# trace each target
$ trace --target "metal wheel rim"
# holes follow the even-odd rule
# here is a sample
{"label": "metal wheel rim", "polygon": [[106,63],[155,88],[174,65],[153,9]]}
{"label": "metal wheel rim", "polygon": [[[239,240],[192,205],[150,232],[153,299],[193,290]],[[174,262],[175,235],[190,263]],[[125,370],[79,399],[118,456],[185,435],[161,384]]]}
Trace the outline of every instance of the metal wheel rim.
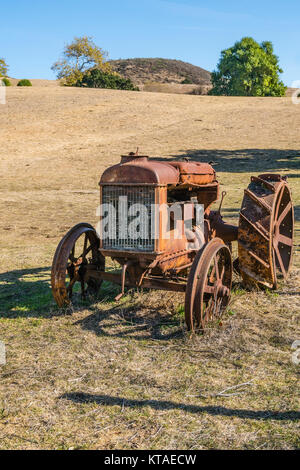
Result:
{"label": "metal wheel rim", "polygon": [[215,238],[206,245],[196,256],[189,275],[186,292],[185,309],[185,316],[188,329],[194,331],[198,329],[204,330],[206,325],[205,305],[207,292],[205,292],[206,281],[212,260],[216,256],[218,252],[223,251],[224,255],[228,262],[226,274],[226,300],[224,295],[220,295],[222,290],[220,284],[216,290],[216,296],[215,300],[220,303],[219,307],[215,309],[213,317],[220,316],[228,304],[230,299],[230,295],[232,279],[232,270],[233,270],[231,254],[229,249],[220,238]]}
{"label": "metal wheel rim", "polygon": [[293,206],[290,191],[285,179],[279,175],[265,174],[258,177],[252,177],[250,185],[246,189],[240,213],[238,240],[239,264],[241,275],[246,285],[265,287],[276,289],[278,285],[278,274],[285,280],[292,265],[294,220]]}
{"label": "metal wheel rim", "polygon": [[294,214],[290,191],[287,185],[285,183],[281,189],[275,202],[275,212],[272,227],[272,244],[273,264],[275,284],[277,287],[278,273],[284,280],[286,279],[292,264],[293,254],[294,224]]}
{"label": "metal wheel rim", "polygon": [[[230,296],[232,281],[232,272],[233,270],[231,254],[229,248],[223,244],[212,248],[207,254],[203,264],[205,263],[205,269],[201,272],[198,287],[199,291],[195,300],[195,306],[198,318],[200,316],[202,329],[204,330],[207,324],[212,321],[220,319],[230,300]],[[217,258],[218,253],[223,259]],[[209,273],[211,266],[212,270],[210,274]],[[216,279],[211,279],[215,276],[216,274]]]}
{"label": "metal wheel rim", "polygon": [[[81,293],[83,297],[87,293],[96,295],[102,282],[87,277],[84,272],[87,265],[91,263],[99,265],[100,269],[104,269],[104,259],[99,251],[99,239],[93,227],[90,224],[82,223],[73,227],[61,240],[57,248],[53,259],[51,275],[51,283],[53,296],[58,306],[62,307],[70,305],[74,286],[78,281],[81,285]],[[75,247],[77,242],[84,234],[83,251],[83,256],[75,257]],[[68,276],[70,280],[68,283]]]}

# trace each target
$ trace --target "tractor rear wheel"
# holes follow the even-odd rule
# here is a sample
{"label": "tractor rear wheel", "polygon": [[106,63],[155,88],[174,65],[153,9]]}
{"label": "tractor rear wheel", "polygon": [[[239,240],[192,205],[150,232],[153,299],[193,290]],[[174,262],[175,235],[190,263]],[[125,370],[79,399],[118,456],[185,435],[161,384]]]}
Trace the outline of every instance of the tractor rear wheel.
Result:
{"label": "tractor rear wheel", "polygon": [[101,285],[101,280],[94,279],[88,276],[88,266],[92,264],[98,270],[104,270],[105,266],[105,259],[99,251],[99,239],[95,230],[90,224],[84,223],[80,223],[72,228],[62,239],[57,248],[53,259],[51,277],[52,292],[56,302],[59,307],[64,307],[69,305],[73,294],[76,290],[76,283],[80,284],[82,298],[88,294],[93,295],[97,294]]}
{"label": "tractor rear wheel", "polygon": [[193,331],[198,330],[204,330],[208,323],[220,320],[222,314],[228,305],[230,298],[232,279],[232,259],[230,250],[220,238],[214,238],[198,252],[195,258],[189,274],[186,290],[185,303],[185,318],[188,329]]}
{"label": "tractor rear wheel", "polygon": [[291,266],[292,260],[294,220],[294,214],[290,191],[286,181],[279,175],[265,174],[258,177],[252,177],[251,182],[245,192],[240,214],[238,238],[239,269],[244,282],[249,286],[267,287],[273,289],[277,289],[279,277],[286,279]]}

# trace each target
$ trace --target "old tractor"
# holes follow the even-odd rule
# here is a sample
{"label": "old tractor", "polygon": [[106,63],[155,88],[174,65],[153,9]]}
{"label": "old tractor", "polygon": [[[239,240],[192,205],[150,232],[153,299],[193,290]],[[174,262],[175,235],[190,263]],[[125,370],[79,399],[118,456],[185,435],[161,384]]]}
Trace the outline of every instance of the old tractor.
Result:
{"label": "old tractor", "polygon": [[[208,322],[218,321],[228,305],[231,293],[233,269],[237,271],[246,285],[277,289],[279,277],[286,279],[291,266],[292,256],[294,217],[290,191],[286,179],[278,174],[264,174],[252,177],[249,186],[245,191],[239,218],[239,227],[224,222],[221,213],[222,200],[218,210],[212,212],[211,205],[219,199],[220,190],[215,171],[211,164],[192,161],[177,161],[152,159],[133,153],[121,157],[120,163],[105,169],[100,181],[100,207],[106,207],[105,218],[102,212],[97,232],[89,223],[81,223],[73,227],[61,240],[54,255],[51,278],[53,295],[59,307],[70,305],[73,293],[80,291],[83,297],[98,294],[102,281],[120,284],[121,292],[116,299],[120,299],[126,287],[168,290],[185,293],[185,320],[189,330],[203,330]],[[139,210],[139,226],[133,235],[125,226],[134,213],[127,209],[142,204],[146,211]],[[161,207],[168,207],[174,204],[180,208],[180,219],[170,216],[170,222],[166,223]],[[119,270],[104,269],[106,257],[118,262]],[[198,204],[203,208],[202,224],[196,219],[195,209]],[[236,240],[238,245],[238,258],[232,262],[232,244]],[[181,230],[182,236],[177,236],[179,228],[185,227],[188,221],[189,230]],[[127,200],[127,208],[119,204]]]}

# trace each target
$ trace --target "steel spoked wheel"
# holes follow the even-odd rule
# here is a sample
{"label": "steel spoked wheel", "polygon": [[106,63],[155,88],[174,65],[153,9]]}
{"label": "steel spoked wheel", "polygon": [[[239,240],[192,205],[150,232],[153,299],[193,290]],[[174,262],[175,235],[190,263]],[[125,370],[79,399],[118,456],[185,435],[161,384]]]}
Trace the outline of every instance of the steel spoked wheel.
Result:
{"label": "steel spoked wheel", "polygon": [[251,177],[251,183],[245,191],[240,216],[238,240],[239,260],[240,271],[244,281],[248,285],[254,285],[276,289],[280,278],[286,279],[292,264],[294,221],[294,214],[290,191],[286,181],[279,175],[265,174],[258,177]]}
{"label": "steel spoked wheel", "polygon": [[51,275],[52,292],[56,302],[59,307],[63,307],[69,305],[74,294],[78,292],[78,287],[83,299],[87,295],[96,295],[101,285],[101,280],[94,279],[89,276],[89,268],[93,267],[96,270],[104,271],[105,263],[105,259],[99,251],[99,239],[95,230],[92,226],[86,223],[82,223],[73,227],[61,240],[56,250],[53,260]]}
{"label": "steel spoked wheel", "polygon": [[277,278],[281,276],[286,279],[292,263],[293,238],[294,232],[294,214],[290,192],[288,187],[285,183],[281,189],[280,193],[278,195],[275,206],[275,212],[273,224],[273,238],[272,236],[273,260],[275,261],[274,272]]}
{"label": "steel spoked wheel", "polygon": [[196,255],[188,278],[185,301],[185,318],[188,329],[193,331],[200,330],[204,330],[208,323],[211,323],[220,319],[229,302],[232,282],[232,260],[230,250],[221,239],[216,238],[211,241]]}

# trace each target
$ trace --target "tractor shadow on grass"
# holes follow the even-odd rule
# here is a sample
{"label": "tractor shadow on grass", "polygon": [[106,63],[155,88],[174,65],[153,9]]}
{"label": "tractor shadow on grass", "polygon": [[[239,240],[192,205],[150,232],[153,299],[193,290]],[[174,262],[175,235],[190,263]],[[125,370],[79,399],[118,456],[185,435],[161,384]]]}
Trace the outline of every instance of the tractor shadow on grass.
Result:
{"label": "tractor shadow on grass", "polygon": [[76,403],[96,403],[102,406],[120,406],[121,409],[125,408],[137,408],[150,407],[155,410],[180,410],[196,414],[206,413],[215,416],[220,416],[237,417],[242,419],[261,420],[290,421],[296,421],[300,420],[300,412],[295,410],[285,411],[259,410],[236,409],[228,408],[221,406],[203,406],[160,400],[142,400],[128,399],[124,397],[115,397],[108,395],[97,395],[80,392],[72,392],[70,393],[65,393],[58,398],[62,399],[66,399]]}
{"label": "tractor shadow on grass", "polygon": [[39,267],[27,269],[15,270],[0,274],[0,318],[50,318],[56,316],[69,315],[73,313],[87,308],[92,303],[91,299],[84,301],[76,293],[74,305],[70,308],[63,309],[58,307],[55,302],[52,294],[50,281],[51,277],[51,267]]}
{"label": "tractor shadow on grass", "polygon": [[52,316],[51,311],[51,306],[55,308],[50,285],[50,267],[16,270],[0,274],[0,318],[39,317],[48,317]]}
{"label": "tractor shadow on grass", "polygon": [[122,308],[115,306],[107,310],[101,310],[98,308],[93,307],[88,310],[94,310],[94,313],[76,322],[84,330],[92,331],[98,336],[123,338],[135,340],[159,340],[166,341],[174,339],[183,339],[186,335],[184,323],[173,316],[165,317],[159,308],[148,308],[144,315],[145,307],[141,302],[139,305],[135,304],[135,306]]}
{"label": "tractor shadow on grass", "polygon": [[[90,305],[89,309],[92,313],[84,318],[77,320],[75,324],[80,325],[82,329],[94,332],[97,336],[114,337],[124,338],[138,340],[160,340],[164,341],[173,340],[182,340],[187,337],[187,333],[184,315],[184,293],[180,294],[168,293],[164,291],[148,290],[144,290],[142,295],[133,289],[128,290],[123,299],[118,303],[114,302],[114,298],[119,292],[121,287],[107,283],[106,286],[101,288],[100,294],[103,299],[101,303]],[[233,290],[244,288],[239,277],[236,274],[232,287]],[[215,324],[213,328],[218,327]]]}
{"label": "tractor shadow on grass", "polygon": [[[94,313],[76,322],[85,330],[93,331],[98,336],[126,338],[138,340],[148,340],[152,339],[159,340],[182,339],[185,335],[185,331],[182,313],[177,311],[173,305],[166,312],[166,301],[163,306],[159,306],[157,301],[156,305],[147,306],[147,295],[139,298],[139,294],[131,290],[125,294],[125,298],[118,303],[114,302],[114,297],[119,291],[119,287],[115,286],[107,286],[102,294],[106,293],[105,298],[100,305],[96,304],[90,306],[88,309]],[[154,291],[153,295],[160,295],[161,291]],[[153,291],[149,291],[148,295],[151,296]],[[184,303],[184,296],[182,299]]]}
{"label": "tractor shadow on grass", "polygon": [[[220,172],[247,173],[251,172],[255,173],[259,172],[261,173],[272,172],[285,174],[291,170],[300,170],[300,150],[260,149],[246,149],[226,150],[214,149],[210,150],[202,149],[184,149],[180,155],[171,155],[172,159],[179,160],[185,159],[201,162],[211,163],[215,168],[217,173]],[[294,174],[289,177],[294,178],[300,177],[300,174]]]}
{"label": "tractor shadow on grass", "polygon": [[144,300],[137,294],[132,295],[133,291],[129,291],[119,304],[114,301],[114,297],[119,293],[120,287],[104,282],[98,298],[81,299],[79,294],[74,295],[74,302],[70,308],[62,309],[58,308],[52,296],[50,281],[50,267],[41,267],[28,269],[15,270],[0,274],[0,318],[14,319],[19,318],[49,318],[57,316],[69,315],[85,310],[92,312],[87,317],[75,322],[84,329],[94,331],[98,336],[125,337],[139,339],[147,339],[166,340],[183,337],[184,333],[181,320],[178,315],[171,315],[156,305],[150,308],[145,306]]}
{"label": "tractor shadow on grass", "polygon": [[[59,308],[56,304],[53,297],[51,289],[51,267],[37,267],[35,268],[16,270],[0,273],[0,318],[48,318],[56,316],[68,315],[86,309],[94,311],[96,307],[94,304],[100,300],[93,298],[82,299],[78,293],[74,295],[74,302],[70,308]],[[117,292],[118,287],[110,287],[110,288],[100,292],[102,297],[106,297],[106,301],[112,302]]]}

